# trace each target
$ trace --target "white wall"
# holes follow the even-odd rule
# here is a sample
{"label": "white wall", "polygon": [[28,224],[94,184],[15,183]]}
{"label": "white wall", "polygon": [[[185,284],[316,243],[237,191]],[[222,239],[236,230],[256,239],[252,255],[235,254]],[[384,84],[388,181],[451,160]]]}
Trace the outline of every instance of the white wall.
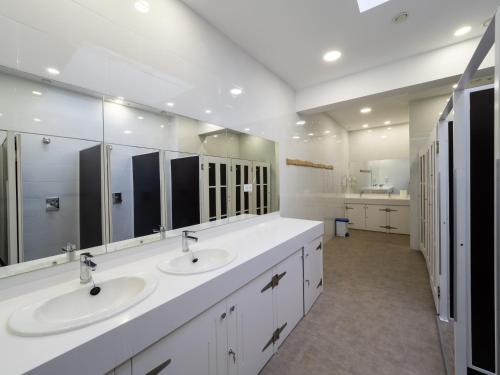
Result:
{"label": "white wall", "polygon": [[409,159],[409,124],[404,124],[395,126],[383,127],[353,131],[349,132],[349,161],[362,161],[392,159]]}
{"label": "white wall", "polygon": [[[346,130],[335,122],[332,118],[324,114],[319,114],[303,117],[308,123],[303,126],[294,125],[293,132],[289,135],[290,139],[280,144],[281,163],[280,167],[281,203],[281,212],[286,216],[325,221],[325,231],[327,236],[331,236],[333,232],[333,218],[344,216],[344,199],[342,195],[345,191],[345,181],[348,171],[348,135]],[[330,170],[293,166],[287,166],[283,160],[287,158],[306,160],[318,163],[333,164],[335,169]],[[301,139],[292,139],[292,135],[299,136]],[[312,133],[316,134],[313,136],[307,136]]]}
{"label": "white wall", "polygon": [[419,237],[420,233],[419,227],[420,221],[420,214],[419,209],[420,205],[419,188],[419,153],[428,140],[430,133],[436,125],[441,112],[444,108],[450,96],[440,96],[410,102],[410,186],[409,190],[412,198],[410,201],[410,221],[411,225],[410,240],[410,245],[412,249],[420,249]]}

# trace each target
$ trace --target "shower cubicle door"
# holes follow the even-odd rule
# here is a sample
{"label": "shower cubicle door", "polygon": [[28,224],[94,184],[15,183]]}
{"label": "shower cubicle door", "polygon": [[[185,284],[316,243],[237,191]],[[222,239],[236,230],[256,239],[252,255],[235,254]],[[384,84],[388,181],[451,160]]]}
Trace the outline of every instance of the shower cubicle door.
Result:
{"label": "shower cubicle door", "polygon": [[270,163],[266,162],[253,162],[253,178],[254,200],[253,213],[259,215],[266,214],[270,212],[270,208],[271,200],[270,196],[271,192],[270,169]]}
{"label": "shower cubicle door", "polygon": [[247,160],[237,159],[231,159],[231,194],[230,198],[231,202],[231,216],[238,216],[244,214],[250,214],[251,212],[252,193],[253,189],[252,178],[252,162]]}
{"label": "shower cubicle door", "polygon": [[200,223],[200,156],[188,156],[190,157],[170,158],[170,171],[169,175],[171,194],[170,204],[172,229],[176,229],[198,224]]}
{"label": "shower cubicle door", "polygon": [[203,184],[203,222],[219,220],[220,219],[224,219],[228,217],[228,201],[229,203],[228,178],[229,160],[226,158],[204,156],[202,162]]}

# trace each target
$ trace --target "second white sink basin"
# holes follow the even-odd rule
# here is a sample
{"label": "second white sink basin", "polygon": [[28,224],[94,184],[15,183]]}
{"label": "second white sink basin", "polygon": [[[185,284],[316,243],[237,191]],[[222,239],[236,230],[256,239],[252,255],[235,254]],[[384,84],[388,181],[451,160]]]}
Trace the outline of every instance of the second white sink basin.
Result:
{"label": "second white sink basin", "polygon": [[113,316],[135,305],[151,294],[157,286],[157,280],[148,275],[139,275],[120,277],[96,283],[101,289],[97,295],[89,295],[93,284],[83,285],[72,291],[24,307],[14,312],[11,316],[8,323],[9,327],[13,333],[24,336],[40,336],[68,331],[89,325]]}
{"label": "second white sink basin", "polygon": [[204,250],[192,251],[197,261],[193,263],[193,256],[190,252],[183,255],[178,256],[172,259],[166,260],[158,264],[158,268],[162,271],[171,274],[185,275],[201,273],[211,271],[222,267],[232,262],[236,258],[236,254],[222,249],[202,249]]}

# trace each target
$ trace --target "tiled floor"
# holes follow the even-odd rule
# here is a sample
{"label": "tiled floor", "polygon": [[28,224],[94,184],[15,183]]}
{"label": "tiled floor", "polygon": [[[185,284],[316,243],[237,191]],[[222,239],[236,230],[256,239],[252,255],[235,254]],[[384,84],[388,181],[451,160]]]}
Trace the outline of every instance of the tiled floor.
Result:
{"label": "tiled floor", "polygon": [[435,312],[423,256],[418,252],[410,250],[408,236],[359,231],[352,231],[350,238],[336,238],[326,244],[324,256],[324,292],[314,305],[311,311],[289,336],[278,352],[262,371],[261,375],[314,375],[318,374],[339,375],[445,375],[435,317]]}

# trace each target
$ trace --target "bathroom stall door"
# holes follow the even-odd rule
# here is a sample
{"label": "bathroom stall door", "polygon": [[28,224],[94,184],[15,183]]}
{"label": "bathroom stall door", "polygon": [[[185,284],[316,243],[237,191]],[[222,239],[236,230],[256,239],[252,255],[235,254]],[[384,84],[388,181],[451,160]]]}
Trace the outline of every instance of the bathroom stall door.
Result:
{"label": "bathroom stall door", "polygon": [[170,160],[171,201],[172,229],[180,228],[193,225],[200,223],[200,156],[193,156],[173,159]]}
{"label": "bathroom stall door", "polygon": [[160,152],[156,152],[147,154],[132,156],[133,177],[134,197],[134,237],[150,235],[162,225],[161,210],[162,205],[161,190],[160,165]]}
{"label": "bathroom stall door", "polygon": [[252,178],[252,161],[237,159],[231,159],[231,182],[232,180],[231,189],[231,215],[236,216],[244,214],[249,214],[251,210],[251,201],[253,189]]}
{"label": "bathroom stall door", "polygon": [[270,163],[266,162],[253,162],[253,173],[254,195],[254,206],[253,213],[258,215],[270,213],[270,189]]}
{"label": "bathroom stall door", "polygon": [[103,241],[102,220],[102,180],[101,169],[102,163],[101,159],[102,149],[102,145],[97,145],[90,148],[79,151],[79,177],[80,235],[80,244],[81,248],[89,248],[102,245]]}
{"label": "bathroom stall door", "polygon": [[225,158],[205,156],[203,158],[203,208],[203,222],[219,220],[220,219],[224,219],[228,217],[228,184],[229,160]]}

